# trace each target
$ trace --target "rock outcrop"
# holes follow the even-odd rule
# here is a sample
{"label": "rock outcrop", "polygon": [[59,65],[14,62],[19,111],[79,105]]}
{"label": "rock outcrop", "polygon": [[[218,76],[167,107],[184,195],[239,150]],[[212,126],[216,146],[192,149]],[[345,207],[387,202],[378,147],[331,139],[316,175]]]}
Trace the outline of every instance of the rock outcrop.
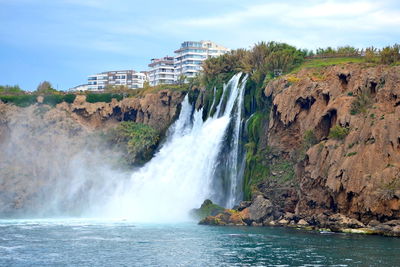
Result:
{"label": "rock outcrop", "polygon": [[81,124],[93,128],[103,128],[110,124],[120,121],[132,121],[146,124],[151,126],[159,131],[165,131],[178,114],[180,104],[185,96],[185,92],[177,91],[162,90],[156,93],[149,93],[140,98],[138,97],[131,97],[118,101],[114,99],[109,103],[102,102],[94,103],[87,103],[85,95],[78,95],[72,104],[68,104],[64,102],[58,105],[57,108],[65,110],[70,113],[73,118],[77,120]]}

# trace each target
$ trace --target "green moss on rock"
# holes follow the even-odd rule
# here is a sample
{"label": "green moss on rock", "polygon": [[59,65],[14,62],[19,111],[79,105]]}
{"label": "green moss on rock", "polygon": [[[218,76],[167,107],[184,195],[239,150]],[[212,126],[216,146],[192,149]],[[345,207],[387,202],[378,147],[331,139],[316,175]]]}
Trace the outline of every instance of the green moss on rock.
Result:
{"label": "green moss on rock", "polygon": [[224,208],[218,205],[213,203],[211,200],[207,199],[208,200],[205,200],[199,209],[193,209],[191,212],[191,216],[197,220],[201,220],[209,216],[214,216],[224,211]]}

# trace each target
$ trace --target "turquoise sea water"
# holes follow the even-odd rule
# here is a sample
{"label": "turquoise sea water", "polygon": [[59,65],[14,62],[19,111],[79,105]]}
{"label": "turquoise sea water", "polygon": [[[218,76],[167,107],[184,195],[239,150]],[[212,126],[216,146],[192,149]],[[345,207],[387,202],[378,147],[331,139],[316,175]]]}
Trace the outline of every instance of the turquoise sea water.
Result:
{"label": "turquoise sea water", "polygon": [[283,228],[223,227],[200,226],[194,223],[172,224],[138,224],[120,221],[72,220],[1,220],[0,225],[0,266],[400,266],[400,238],[339,234],[327,234]]}

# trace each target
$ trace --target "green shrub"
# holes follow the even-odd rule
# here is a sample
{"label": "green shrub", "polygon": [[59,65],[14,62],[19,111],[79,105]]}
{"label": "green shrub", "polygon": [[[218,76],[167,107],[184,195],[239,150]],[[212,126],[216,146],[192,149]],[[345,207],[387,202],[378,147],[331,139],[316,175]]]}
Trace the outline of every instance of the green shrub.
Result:
{"label": "green shrub", "polygon": [[38,86],[36,90],[37,93],[42,94],[51,94],[58,93],[58,91],[52,87],[51,83],[47,81],[42,81]]}
{"label": "green shrub", "polygon": [[381,50],[380,53],[380,57],[381,63],[386,64],[391,64],[395,63],[400,60],[400,45],[396,44],[395,45],[386,47]]}
{"label": "green shrub", "polygon": [[20,107],[26,107],[36,103],[36,100],[37,96],[35,95],[1,95],[0,98],[0,100],[4,102],[5,103],[10,103]]}
{"label": "green shrub", "polygon": [[18,95],[26,93],[17,85],[12,86],[8,85],[2,86],[1,84],[0,87],[0,94],[3,95]]}
{"label": "green shrub", "polygon": [[240,49],[234,50],[221,56],[208,59],[203,62],[203,69],[202,84],[205,85],[210,84],[210,82],[223,73],[235,73],[241,71],[252,74],[251,78],[258,84],[262,83],[267,75],[274,76],[276,69],[286,73],[302,63],[308,52],[304,50],[300,50],[285,43],[271,42],[259,42],[253,46],[250,50]]}
{"label": "green shrub", "polygon": [[47,104],[51,106],[55,106],[55,105],[60,103],[63,102],[64,95],[53,94],[51,95],[45,95],[43,100],[43,104]]}
{"label": "green shrub", "polygon": [[367,93],[363,93],[359,95],[358,94],[356,99],[354,99],[351,105],[350,114],[352,115],[356,115],[360,113],[366,113],[369,108],[371,107],[372,103],[372,101],[369,94]]}
{"label": "green shrub", "polygon": [[359,56],[360,54],[359,48],[358,50],[357,48],[350,46],[345,46],[341,47],[335,48],[330,47],[324,48],[318,48],[316,51],[316,55],[319,56],[329,57],[338,56]]}
{"label": "green shrub", "polygon": [[329,138],[338,140],[342,140],[349,134],[350,130],[348,128],[342,127],[339,125],[334,125],[330,130],[329,134]]}
{"label": "green shrub", "polygon": [[359,143],[358,141],[353,143],[352,143],[348,145],[348,148],[351,149],[352,148]]}
{"label": "green shrub", "polygon": [[123,99],[123,95],[121,94],[103,93],[88,93],[86,96],[86,101],[90,103],[104,102],[109,103],[111,102],[113,98],[114,98],[119,101]]}
{"label": "green shrub", "polygon": [[369,63],[374,63],[378,62],[379,58],[379,50],[378,52],[377,48],[371,47],[367,48],[366,47],[365,54],[365,61]]}
{"label": "green shrub", "polygon": [[314,145],[318,143],[318,141],[313,131],[314,130],[306,130],[303,137],[303,143],[307,149]]}
{"label": "green shrub", "polygon": [[274,176],[275,180],[276,178],[280,184],[283,184],[290,181],[294,179],[295,175],[295,172],[294,165],[292,162],[283,160],[283,161],[280,162],[272,165],[271,167],[271,171],[272,173],[276,173],[276,176]]}
{"label": "green shrub", "polygon": [[76,97],[76,95],[74,94],[65,94],[63,100],[67,103],[71,103],[69,104],[73,103]]}
{"label": "green shrub", "polygon": [[110,130],[106,135],[109,142],[119,145],[124,152],[126,156],[126,160],[131,163],[136,163],[141,164],[149,160],[152,156],[156,147],[157,147],[159,139],[159,135],[157,131],[153,128],[151,126],[140,123],[130,122],[122,122],[115,128]]}

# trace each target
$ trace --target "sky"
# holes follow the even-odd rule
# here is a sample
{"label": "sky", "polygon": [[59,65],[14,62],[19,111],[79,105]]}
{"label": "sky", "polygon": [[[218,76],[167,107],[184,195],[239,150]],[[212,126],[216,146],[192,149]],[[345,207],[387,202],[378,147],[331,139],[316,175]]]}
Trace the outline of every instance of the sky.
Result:
{"label": "sky", "polygon": [[77,85],[86,83],[88,75],[104,71],[123,69],[146,70],[151,59],[173,54],[183,41],[211,40],[229,48],[248,48],[260,41],[273,41],[285,42],[300,48],[315,49],[319,47],[350,45],[362,48],[371,46],[380,47],[400,43],[400,0],[363,0],[357,1],[329,0],[304,0],[300,1],[250,0],[121,0],[0,0],[0,85],[18,85],[25,90],[34,90],[41,81],[47,80],[60,90],[66,90]]}

